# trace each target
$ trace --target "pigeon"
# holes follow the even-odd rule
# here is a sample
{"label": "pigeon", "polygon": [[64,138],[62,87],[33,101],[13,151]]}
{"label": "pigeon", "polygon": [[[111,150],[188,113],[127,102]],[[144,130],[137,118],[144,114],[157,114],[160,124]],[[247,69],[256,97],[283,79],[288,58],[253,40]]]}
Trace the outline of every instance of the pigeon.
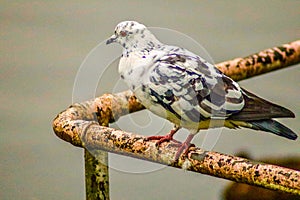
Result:
{"label": "pigeon", "polygon": [[181,128],[185,128],[189,130],[189,134],[184,142],[179,144],[178,152],[176,154],[177,159],[183,152],[187,153],[194,135],[202,129],[221,127],[225,127],[233,129],[242,127],[257,130],[268,132],[293,140],[297,139],[297,135],[287,127],[272,118],[295,117],[293,112],[283,107],[270,102],[261,98],[239,86],[239,84],[234,81],[219,70],[212,64],[195,54],[184,48],[163,44],[148,30],[146,26],[135,21],[123,21],[116,26],[114,33],[106,42],[106,44],[117,43],[123,47],[123,50],[118,69],[121,79],[123,79],[143,106],[155,114],[170,121],[174,124],[174,128],[166,135],[162,136],[151,136],[147,138],[150,140],[157,140],[157,146],[163,142],[172,140],[175,133]]}

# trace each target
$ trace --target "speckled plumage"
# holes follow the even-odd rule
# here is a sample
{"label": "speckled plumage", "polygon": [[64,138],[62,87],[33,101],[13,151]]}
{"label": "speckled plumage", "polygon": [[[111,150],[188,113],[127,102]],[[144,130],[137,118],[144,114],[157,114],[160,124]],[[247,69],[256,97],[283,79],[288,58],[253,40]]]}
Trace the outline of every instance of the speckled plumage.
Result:
{"label": "speckled plumage", "polygon": [[[143,105],[148,109],[154,113],[173,122],[178,127],[188,128],[193,135],[203,128],[209,128],[209,120],[220,121],[216,126],[225,126],[231,128],[235,128],[240,126],[254,129],[267,131],[295,140],[297,136],[288,128],[271,119],[273,117],[295,117],[292,112],[280,106],[271,103],[260,98],[241,88],[238,84],[218,70],[215,66],[209,63],[199,56],[183,48],[163,44],[142,24],[132,21],[126,21],[118,24],[113,35],[106,43],[117,42],[123,46],[123,53],[119,65],[119,72],[121,76]],[[265,127],[273,124],[273,129],[281,129],[276,132],[269,127],[269,130]]]}

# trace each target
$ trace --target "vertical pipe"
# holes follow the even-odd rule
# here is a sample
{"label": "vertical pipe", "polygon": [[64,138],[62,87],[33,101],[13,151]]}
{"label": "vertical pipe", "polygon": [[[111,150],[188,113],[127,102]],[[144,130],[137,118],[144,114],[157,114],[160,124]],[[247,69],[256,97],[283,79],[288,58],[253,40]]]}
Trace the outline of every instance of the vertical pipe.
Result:
{"label": "vertical pipe", "polygon": [[89,200],[109,200],[109,181],[108,160],[108,153],[103,151],[98,151],[97,154],[92,155],[87,149],[84,150],[85,166],[85,170],[86,192],[86,199]]}

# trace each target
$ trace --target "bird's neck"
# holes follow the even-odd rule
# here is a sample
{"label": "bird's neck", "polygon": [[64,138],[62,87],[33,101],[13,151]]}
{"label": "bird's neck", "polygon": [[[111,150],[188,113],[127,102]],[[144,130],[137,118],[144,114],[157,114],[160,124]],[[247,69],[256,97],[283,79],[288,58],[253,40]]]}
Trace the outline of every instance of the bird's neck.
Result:
{"label": "bird's neck", "polygon": [[150,34],[140,35],[133,39],[129,41],[128,41],[122,45],[124,49],[123,50],[123,56],[128,56],[131,52],[140,51],[148,51],[148,52],[152,50],[160,47],[163,45],[153,34],[149,33]]}

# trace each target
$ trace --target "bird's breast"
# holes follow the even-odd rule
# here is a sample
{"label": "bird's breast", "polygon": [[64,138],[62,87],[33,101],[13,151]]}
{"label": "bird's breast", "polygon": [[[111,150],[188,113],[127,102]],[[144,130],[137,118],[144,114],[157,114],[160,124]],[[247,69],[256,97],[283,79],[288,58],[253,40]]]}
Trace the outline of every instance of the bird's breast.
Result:
{"label": "bird's breast", "polygon": [[153,60],[149,55],[144,55],[140,53],[138,53],[132,52],[134,53],[130,53],[128,56],[124,56],[120,59],[119,66],[119,73],[121,77],[126,83],[130,88],[131,90],[135,90],[135,88],[140,86],[143,83],[147,82],[149,73],[149,71],[153,66],[154,61]]}

